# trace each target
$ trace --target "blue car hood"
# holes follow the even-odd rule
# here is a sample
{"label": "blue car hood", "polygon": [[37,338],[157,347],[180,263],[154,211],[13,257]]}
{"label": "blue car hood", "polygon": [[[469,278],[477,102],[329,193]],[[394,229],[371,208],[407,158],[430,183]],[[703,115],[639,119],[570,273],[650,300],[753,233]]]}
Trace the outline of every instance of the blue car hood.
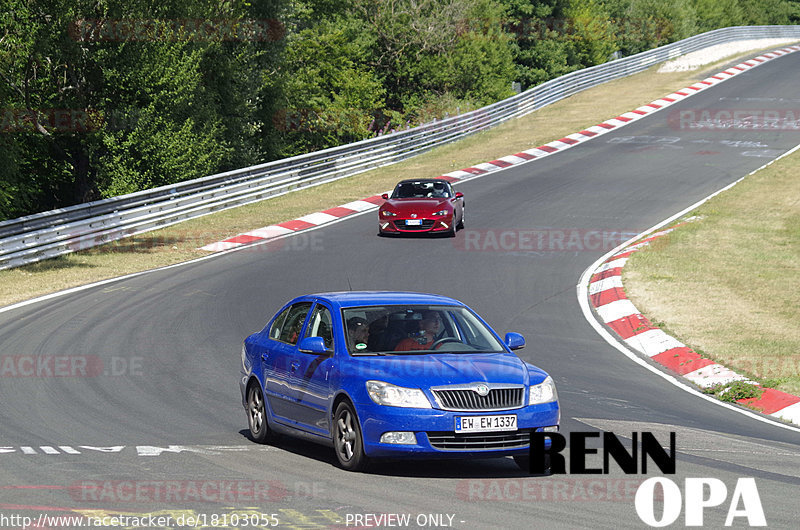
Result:
{"label": "blue car hood", "polygon": [[[428,354],[394,355],[377,357],[371,356],[353,358],[349,368],[357,373],[347,375],[356,375],[365,380],[379,380],[400,386],[424,388],[434,386],[480,382],[512,384],[528,384],[528,366],[514,354],[506,353],[492,353],[490,354]],[[542,373],[541,380],[546,376]]]}

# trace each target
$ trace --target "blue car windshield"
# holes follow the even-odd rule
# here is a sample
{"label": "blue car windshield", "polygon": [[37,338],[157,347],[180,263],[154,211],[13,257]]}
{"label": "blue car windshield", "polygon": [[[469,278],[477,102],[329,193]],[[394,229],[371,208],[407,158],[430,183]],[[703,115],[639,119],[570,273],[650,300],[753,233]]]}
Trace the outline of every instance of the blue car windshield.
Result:
{"label": "blue car windshield", "polygon": [[459,306],[425,305],[388,305],[347,308],[343,310],[348,351],[353,355],[392,355],[438,353],[498,353],[507,351],[490,330],[469,309]]}

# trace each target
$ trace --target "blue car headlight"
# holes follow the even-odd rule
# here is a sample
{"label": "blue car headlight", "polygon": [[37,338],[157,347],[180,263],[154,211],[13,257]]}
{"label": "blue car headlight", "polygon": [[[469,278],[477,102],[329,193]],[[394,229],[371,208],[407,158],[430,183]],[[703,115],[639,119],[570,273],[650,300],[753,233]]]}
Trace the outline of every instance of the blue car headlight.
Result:
{"label": "blue car headlight", "polygon": [[529,390],[529,405],[542,404],[557,401],[558,399],[555,383],[551,377],[547,376],[543,382],[537,385],[532,385]]}
{"label": "blue car headlight", "polygon": [[414,408],[432,408],[429,401],[421,389],[415,388],[407,388],[394,385],[385,382],[372,380],[366,382],[366,388],[371,399],[377,404],[390,406]]}

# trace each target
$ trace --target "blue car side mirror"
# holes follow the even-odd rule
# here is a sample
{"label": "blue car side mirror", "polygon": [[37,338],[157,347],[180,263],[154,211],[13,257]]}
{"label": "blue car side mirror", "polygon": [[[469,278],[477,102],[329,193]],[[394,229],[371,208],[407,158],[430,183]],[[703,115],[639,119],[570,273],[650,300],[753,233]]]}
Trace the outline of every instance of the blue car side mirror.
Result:
{"label": "blue car side mirror", "polygon": [[521,334],[514,332],[508,332],[505,336],[505,343],[508,348],[512,350],[516,350],[525,347],[525,338]]}
{"label": "blue car side mirror", "polygon": [[301,340],[298,347],[299,351],[304,353],[319,354],[325,354],[329,351],[326,347],[322,337],[315,336],[313,337],[306,337]]}

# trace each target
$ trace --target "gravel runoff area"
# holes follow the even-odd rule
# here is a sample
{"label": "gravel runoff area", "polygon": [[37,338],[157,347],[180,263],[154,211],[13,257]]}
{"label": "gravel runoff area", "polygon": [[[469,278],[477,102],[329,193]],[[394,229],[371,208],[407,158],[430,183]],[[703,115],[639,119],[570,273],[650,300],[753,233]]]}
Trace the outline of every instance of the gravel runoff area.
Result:
{"label": "gravel runoff area", "polygon": [[658,68],[657,72],[662,73],[694,70],[700,67],[723,59],[727,57],[738,55],[749,51],[797,42],[797,39],[754,39],[739,41],[717,45],[690,53],[668,61]]}

